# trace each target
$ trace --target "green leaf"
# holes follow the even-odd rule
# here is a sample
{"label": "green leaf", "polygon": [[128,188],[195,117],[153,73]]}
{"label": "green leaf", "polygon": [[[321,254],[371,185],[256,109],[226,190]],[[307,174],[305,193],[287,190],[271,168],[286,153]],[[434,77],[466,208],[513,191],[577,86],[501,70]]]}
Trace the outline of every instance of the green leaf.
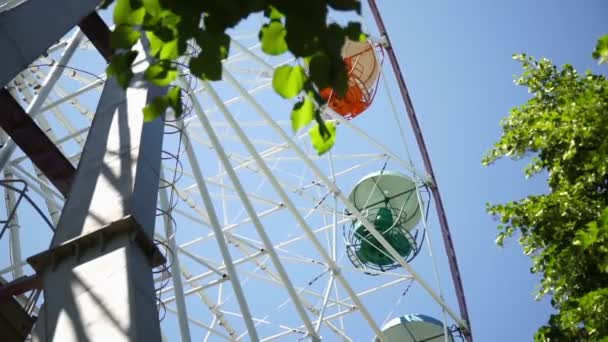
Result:
{"label": "green leaf", "polygon": [[147,31],[146,34],[150,44],[150,54],[160,59],[172,60],[179,58],[178,43],[177,37],[168,41],[165,41],[159,37],[152,31]]}
{"label": "green leaf", "polygon": [[333,77],[331,80],[331,86],[336,94],[340,97],[344,97],[348,88],[348,75],[345,64],[340,61],[340,63],[332,65],[332,71]]}
{"label": "green leaf", "polygon": [[292,128],[295,133],[307,125],[311,122],[314,116],[314,103],[307,94],[303,100],[298,102],[295,104],[291,113],[291,118]]}
{"label": "green leaf", "polygon": [[121,87],[126,88],[129,84],[131,80],[134,75],[131,69],[131,66],[136,57],[138,53],[137,51],[129,51],[122,54],[116,54],[112,57],[108,66],[106,70],[108,76],[114,76]]}
{"label": "green leaf", "polygon": [[144,122],[149,122],[154,120],[158,117],[163,114],[167,107],[168,107],[169,103],[166,96],[157,96],[153,101],[145,106],[143,110],[144,116]]}
{"label": "green leaf", "polygon": [[224,33],[215,33],[208,31],[202,31],[197,33],[196,40],[197,42],[202,49],[198,56],[190,59],[189,65],[193,74],[203,79],[213,81],[220,80],[222,75],[222,60],[228,56],[229,51],[230,37]]}
{"label": "green leaf", "polygon": [[155,17],[160,15],[161,12],[163,8],[159,0],[143,0],[143,5],[147,13],[148,14]]}
{"label": "green leaf", "polygon": [[271,19],[279,19],[284,17],[284,14],[277,10],[276,7],[275,7],[271,5],[268,8],[264,13],[265,16]]}
{"label": "green leaf", "polygon": [[121,49],[119,48],[129,49],[137,42],[141,35],[140,32],[133,29],[132,26],[128,25],[121,24],[116,27],[110,34],[110,44],[113,49]]}
{"label": "green leaf", "polygon": [[598,41],[595,49],[592,54],[592,55],[594,59],[598,59],[598,63],[601,64],[607,62],[608,62],[608,34],[603,36],[598,40]]}
{"label": "green leaf", "polygon": [[351,40],[356,41],[362,41],[360,40],[362,33],[363,35],[361,28],[361,24],[357,22],[349,22],[345,29],[344,30],[345,35]]}
{"label": "green leaf", "polygon": [[160,37],[159,37],[152,31],[146,31],[146,36],[148,40],[150,47],[149,53],[154,57],[158,57],[162,48],[163,48],[164,42]]}
{"label": "green leaf", "polygon": [[[312,55],[324,48],[323,42],[325,42],[327,34],[325,18],[326,12],[321,11],[318,18],[312,13],[299,14],[299,16],[288,15],[285,20],[285,27],[287,31],[285,38],[290,52],[297,57],[304,57]],[[340,50],[341,45],[336,49]]]}
{"label": "green leaf", "polygon": [[334,145],[336,136],[336,127],[333,121],[325,121],[326,131],[327,132],[325,136],[321,133],[321,128],[319,124],[314,125],[309,132],[312,144],[315,149],[319,155],[321,155],[328,151]]}
{"label": "green leaf", "polygon": [[116,25],[141,25],[143,21],[146,11],[142,4],[141,0],[117,0],[113,15],[113,20]]}
{"label": "green leaf", "polygon": [[209,31],[201,31],[196,35],[196,40],[199,45],[203,50],[203,53],[216,57],[221,60],[227,58],[229,53],[230,41],[230,37],[225,33],[213,33]]}
{"label": "green leaf", "polygon": [[343,47],[345,43],[345,32],[343,28],[339,25],[334,23],[328,26],[325,39],[326,39],[326,50],[329,56],[338,59],[342,60],[341,52]]}
{"label": "green leaf", "polygon": [[221,59],[218,58],[212,55],[202,53],[197,56],[190,59],[189,63],[189,67],[192,73],[201,79],[215,81],[221,80],[222,74],[222,68]]}
{"label": "green leaf", "polygon": [[361,14],[361,4],[359,0],[328,0],[328,5],[337,10],[345,11],[354,10],[357,12],[355,13]]}
{"label": "green leaf", "polygon": [[177,75],[177,69],[173,66],[167,61],[161,60],[151,65],[146,69],[145,74],[145,78],[151,82],[159,86],[167,86],[176,79]]}
{"label": "green leaf", "polygon": [[330,62],[329,58],[326,54],[322,53],[315,54],[310,60],[309,65],[310,78],[319,89],[324,89],[330,85]]}
{"label": "green leaf", "polygon": [[170,88],[168,92],[167,93],[166,98],[168,102],[168,105],[172,108],[175,113],[176,117],[180,117],[183,112],[182,102],[181,97],[181,88],[176,86],[171,88]]}
{"label": "green leaf", "polygon": [[285,38],[287,31],[279,20],[274,20],[269,23],[264,25],[261,29],[259,34],[259,38],[261,42],[262,46],[261,47],[263,52],[272,55],[279,55],[285,53],[288,49],[287,42],[286,44]]}
{"label": "green leaf", "polygon": [[275,91],[284,98],[293,98],[302,90],[303,86],[307,79],[307,77],[302,67],[298,65],[294,66],[284,65],[275,69],[272,83]]}

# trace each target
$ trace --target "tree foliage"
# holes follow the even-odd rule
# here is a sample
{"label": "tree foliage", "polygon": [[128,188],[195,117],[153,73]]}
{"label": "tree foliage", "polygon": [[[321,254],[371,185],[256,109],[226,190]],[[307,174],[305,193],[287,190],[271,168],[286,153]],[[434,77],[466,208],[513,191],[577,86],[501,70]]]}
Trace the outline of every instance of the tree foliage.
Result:
{"label": "tree foliage", "polygon": [[[347,71],[340,55],[345,39],[357,40],[364,39],[359,22],[350,22],[345,25],[329,23],[327,18],[329,10],[361,12],[360,0],[308,0],[304,1],[282,0],[116,0],[114,15],[115,28],[111,37],[111,45],[117,52],[108,66],[108,75],[115,75],[122,86],[126,87],[134,75],[132,68],[137,52],[132,49],[141,36],[145,36],[149,44],[149,53],[154,59],[144,74],[148,81],[161,86],[167,86],[175,80],[182,66],[187,66],[191,73],[203,80],[216,81],[222,78],[222,61],[228,56],[230,48],[230,38],[227,31],[252,14],[263,12],[266,20],[259,31],[262,52],[273,56],[289,53],[296,57],[295,65],[285,65],[275,70],[272,84],[277,93],[287,99],[301,95],[302,99],[295,105],[291,115],[295,128],[301,128],[309,124],[314,117],[318,124],[311,129],[311,138],[319,153],[326,151],[335,141],[335,127],[329,127],[323,121],[317,107],[324,102],[318,91],[331,86],[339,96],[343,96],[347,87]],[[153,119],[170,106],[179,115],[182,109],[166,96],[146,107],[146,119]],[[318,105],[310,107],[313,102]],[[309,115],[312,107],[313,115]]]}
{"label": "tree foliage", "polygon": [[[590,73],[580,74],[569,64],[559,68],[546,59],[537,60],[525,55],[513,56],[523,65],[523,74],[516,79],[516,84],[528,88],[532,96],[525,104],[512,110],[502,122],[503,135],[483,160],[485,166],[505,156],[514,159],[525,158],[530,161],[525,170],[526,178],[541,173],[546,176],[550,190],[548,194],[534,195],[504,204],[488,205],[488,211],[500,219],[497,243],[502,246],[504,239],[519,233],[519,242],[525,254],[530,255],[533,261],[531,272],[543,275],[536,297],[550,295],[552,305],[556,310],[546,325],[540,328],[535,335],[535,341],[608,341],[608,82],[604,76]],[[598,42],[599,52],[593,54],[598,60],[603,53]]]}

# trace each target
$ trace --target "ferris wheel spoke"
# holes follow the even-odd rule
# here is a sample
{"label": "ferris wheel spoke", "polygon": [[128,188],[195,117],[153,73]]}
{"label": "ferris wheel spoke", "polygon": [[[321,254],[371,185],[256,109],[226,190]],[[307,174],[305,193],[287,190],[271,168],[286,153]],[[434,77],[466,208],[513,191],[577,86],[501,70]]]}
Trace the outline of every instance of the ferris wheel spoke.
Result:
{"label": "ferris wheel spoke", "polygon": [[[191,240],[180,245],[180,247],[184,248],[189,247],[207,240],[213,238],[215,233],[209,233],[207,235],[191,239]],[[234,229],[240,226],[251,222],[251,218],[246,218],[236,223],[230,224],[226,226],[222,227],[222,231],[229,231]],[[271,208],[260,213],[258,215],[260,218],[271,214],[277,211],[284,209],[284,205],[278,205],[277,207]]]}
{"label": "ferris wheel spoke", "polygon": [[[233,341],[233,339],[228,335],[211,327],[208,325],[193,318],[187,316],[187,320],[194,325],[199,327],[205,330],[206,331],[208,331],[216,336],[229,341]],[[169,306],[167,306],[167,310],[172,313],[177,314],[178,314],[177,310],[172,308]]]}
{"label": "ferris wheel spoke", "polygon": [[[287,291],[293,302],[300,317],[304,323],[309,334],[315,341],[320,339],[314,330],[311,322],[304,310],[303,306],[295,291],[287,273],[283,267],[262,225],[249,200],[246,196],[241,184],[233,169],[214,132],[206,117],[202,112],[195,99],[193,99],[195,110],[213,145],[231,181],[240,198],[242,203],[258,234],[262,240],[267,251],[285,286]],[[212,88],[207,84],[213,98],[216,100],[217,96]],[[218,105],[222,111],[225,107],[221,102]],[[188,157],[192,158],[190,153]]]}
{"label": "ferris wheel spoke", "polygon": [[[166,242],[170,250],[176,251],[172,254],[171,271],[171,275],[174,286],[174,294],[176,298],[176,304],[178,317],[180,336],[182,341],[187,342],[191,342],[191,335],[187,320],[186,319],[188,316],[183,289],[180,270],[180,253],[177,252],[176,237],[175,238],[176,232],[172,221],[168,215],[162,215],[165,230]],[[169,196],[167,188],[160,188],[159,195],[160,209],[164,212],[170,211]],[[161,169],[160,174],[160,178],[165,178],[163,170]]]}
{"label": "ferris wheel spoke", "polygon": [[[80,112],[80,114],[87,116],[89,120],[93,120],[93,112],[80,103],[77,97],[70,100],[70,105]],[[56,94],[60,99],[69,95],[69,92],[62,87],[58,82],[53,88],[52,93]],[[41,78],[45,78],[47,74],[38,69],[35,73]],[[53,110],[54,113],[60,113],[62,114],[54,114],[56,115],[64,116],[57,108],[57,106],[48,109]],[[34,89],[41,87],[41,84],[34,80]],[[49,104],[51,100],[47,99],[44,104]],[[57,118],[60,120],[69,120],[66,118]]]}
{"label": "ferris wheel spoke", "polygon": [[[232,35],[230,56],[222,62],[223,80],[212,85],[187,72],[181,74],[184,116],[165,120],[165,149],[173,158],[162,161],[160,183],[155,238],[169,247],[174,258],[169,272],[155,275],[157,294],[169,313],[168,319],[161,322],[164,340],[200,338],[204,340],[275,340],[311,337],[349,341],[360,339],[363,326],[380,340],[384,337],[378,312],[387,313],[381,305],[400,295],[404,284],[416,280],[441,311],[444,334],[450,321],[467,327],[447,303],[452,301],[451,293],[443,292],[430,235],[436,223],[436,216],[429,217],[430,196],[428,175],[416,166],[407,149],[408,142],[382,70],[377,72],[388,98],[396,122],[389,130],[405,144],[405,153],[387,138],[389,131],[377,132],[363,120],[355,122],[345,119],[342,112],[327,110],[340,127],[340,135],[348,137],[346,144],[340,141],[327,154],[319,155],[310,143],[308,132],[303,130],[294,135],[287,112],[295,100],[278,103],[271,85],[274,69],[295,62],[288,54],[276,57],[263,54],[257,35],[246,30],[244,36]],[[7,89],[72,165],[79,164],[83,146],[86,141],[100,89],[105,83],[104,65],[92,43],[75,29],[48,49],[46,54],[34,60],[12,80]],[[0,163],[6,178],[14,177],[26,182],[33,200],[56,224],[65,200],[38,168],[22,152],[14,153],[15,145],[10,139],[0,150]],[[344,192],[363,175],[382,167],[381,176],[388,163],[404,171],[415,186],[406,194],[370,197],[366,205],[357,205],[369,194],[359,195],[356,202]],[[411,265],[403,250],[396,248],[402,240],[389,239],[375,211],[368,210],[381,200],[401,203],[386,205],[395,211],[390,229],[410,219],[415,227],[411,233],[405,228],[397,227],[413,246],[414,254],[432,262]],[[12,247],[21,248],[24,256],[31,255],[31,229],[21,229],[20,244],[6,244],[14,255],[0,274],[9,278],[32,271]],[[357,236],[357,242],[396,268],[371,267],[355,254],[351,235]],[[351,72],[361,73],[363,57],[358,56],[349,63]],[[27,204],[21,206],[15,224],[26,222]],[[378,179],[371,192],[392,191]],[[404,206],[417,202],[418,221]],[[376,89],[367,89],[365,95],[374,96]],[[5,194],[5,206],[10,207],[9,196]],[[425,246],[429,253],[418,253]],[[334,108],[329,98],[327,108]]]}
{"label": "ferris wheel spoke", "polygon": [[[220,322],[220,326],[232,337],[236,335],[236,331],[228,320],[226,320],[216,304],[206,293],[204,288],[202,288],[199,282],[190,280],[192,276],[184,266],[182,266],[181,274],[183,275],[187,283],[194,289],[200,287],[196,292],[199,298],[213,315],[213,319],[210,326],[213,328],[216,322]],[[218,293],[218,298],[217,303],[221,302],[221,289]],[[223,283],[220,283],[219,285],[220,289]]]}
{"label": "ferris wheel spoke", "polygon": [[[248,305],[246,301],[231,257],[217,217],[215,213],[215,208],[208,191],[202,174],[197,161],[195,153],[193,149],[187,149],[186,152],[202,197],[217,241],[221,251],[222,256],[226,264],[228,273],[231,281],[241,309],[245,317],[245,323],[252,339],[258,339],[257,332],[251,318],[251,314]],[[189,146],[187,134],[184,138]]]}
{"label": "ferris wheel spoke", "polygon": [[[64,197],[54,188],[50,186],[45,182],[41,179],[33,175],[28,171],[27,171],[19,164],[13,164],[12,166],[15,173],[19,175],[19,178],[27,183],[30,188],[36,192],[41,196],[47,200],[53,201],[56,206],[61,207],[63,206]],[[39,186],[34,186],[33,183],[37,184]],[[30,181],[26,180],[29,179]]]}
{"label": "ferris wheel spoke", "polygon": [[38,115],[38,113],[43,113],[62,104],[72,100],[92,90],[99,90],[103,87],[105,83],[105,79],[99,79],[85,86],[48,104],[40,107],[38,110],[30,112],[32,116]]}
{"label": "ferris wheel spoke", "polygon": [[[438,304],[445,308],[453,319],[463,326],[466,326],[461,319],[435,292],[399,254],[394,248],[376,229],[350,202],[340,191],[321,171],[294,142],[279,126],[275,124],[268,114],[253,97],[247,95],[235,80],[230,73],[224,70],[227,81],[232,84],[235,88],[239,89],[256,110],[266,121],[290,146],[302,159],[309,168],[314,171],[315,175],[323,180],[324,184],[332,189],[340,200],[348,209],[366,228],[374,237],[393,257],[406,270],[416,278],[416,279]],[[377,336],[382,336],[382,332],[375,328]],[[227,119],[229,119],[229,113],[227,113]],[[370,315],[369,320],[373,321]],[[295,212],[293,216],[298,216]]]}
{"label": "ferris wheel spoke", "polygon": [[[264,162],[262,158],[249,142],[228,111],[224,110],[222,112],[227,120],[255,159],[257,164],[261,167],[265,175],[270,181],[274,188],[297,221],[302,229],[306,232],[307,236],[334,272],[342,285],[356,304],[365,318],[369,323],[371,327],[377,335],[383,338],[383,333],[377,325],[370,314],[360,301],[350,286],[340,274],[336,266],[329,256],[320,244],[311,229],[301,215],[296,209],[282,187],[281,187]],[[251,103],[258,112],[261,108],[258,103],[237,83],[229,72],[224,69],[224,75],[227,80],[245,96],[247,101]],[[196,99],[193,99],[195,113],[201,110],[197,105]]]}
{"label": "ferris wheel spoke", "polygon": [[[256,261],[257,266],[256,270],[260,269],[269,274],[270,278],[274,280],[278,285],[285,286],[285,284],[280,281],[281,277],[275,274],[269,269],[265,267],[260,263]],[[307,301],[304,297],[299,296],[298,298],[305,306],[308,311],[313,315],[318,316],[318,313],[314,306]],[[290,296],[278,306],[273,311],[277,312],[281,307],[283,307],[291,301],[293,300]],[[337,329],[331,323],[326,321],[325,323],[332,331],[337,332],[333,329]],[[303,287],[297,290],[298,295],[303,292],[304,288]],[[263,319],[269,319],[272,314],[267,314]],[[315,327],[315,330],[318,334],[319,329]],[[239,336],[239,340],[240,339],[243,335]],[[315,294],[318,296],[320,294]]]}

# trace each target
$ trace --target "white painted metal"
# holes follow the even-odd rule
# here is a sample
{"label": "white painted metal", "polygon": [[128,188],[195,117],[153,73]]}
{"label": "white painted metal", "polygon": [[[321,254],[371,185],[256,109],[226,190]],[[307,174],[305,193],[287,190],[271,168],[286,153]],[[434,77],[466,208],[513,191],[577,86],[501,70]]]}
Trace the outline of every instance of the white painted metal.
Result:
{"label": "white painted metal", "polygon": [[[164,219],[168,243],[179,265],[172,265],[172,283],[159,291],[170,315],[163,323],[165,333],[179,331],[184,342],[204,336],[203,340],[274,340],[279,339],[292,340],[296,335],[328,338],[348,341],[360,339],[354,332],[366,322],[376,335],[379,331],[376,313],[362,297],[374,294],[379,295],[408,281],[415,275],[423,286],[430,286],[417,274],[404,267],[393,272],[370,272],[371,276],[352,266],[344,257],[339,232],[341,226],[353,219],[340,211],[349,207],[338,189],[346,186],[342,179],[349,179],[387,159],[410,173],[424,183],[425,178],[408,159],[390,150],[378,139],[357,127],[357,122],[340,121],[342,127],[354,133],[357,138],[373,147],[375,151],[340,151],[319,157],[310,149],[301,149],[296,141],[306,138],[306,133],[291,137],[283,131],[291,123],[263,115],[260,102],[269,88],[275,66],[293,62],[289,59],[278,62],[259,55],[259,44],[248,45],[234,40],[231,45],[237,50],[225,63],[224,82],[212,85],[202,81],[188,91],[194,102],[194,112],[199,115],[183,118],[188,127],[183,131],[188,147],[182,160],[184,178],[173,187],[180,204],[172,210],[175,219],[185,222],[176,237],[170,218]],[[79,114],[91,106],[88,99],[97,97],[106,76],[100,73],[101,79],[61,72],[55,85],[47,83],[54,69],[37,68],[24,74],[22,101],[50,137],[76,163],[80,157],[79,145],[86,136],[87,117]],[[61,209],[63,198],[27,161],[25,157],[9,153],[5,158],[17,177],[27,180],[33,195],[49,209]],[[274,309],[263,315],[253,306],[256,299],[245,297],[247,287],[264,289],[263,295],[288,292],[283,298],[271,298]],[[298,278],[298,269],[326,271],[325,278],[311,287]],[[61,51],[64,57],[72,41],[64,39],[48,50],[55,54],[40,60],[50,64]],[[274,221],[285,218],[292,232],[275,239]],[[41,78],[45,78],[37,97],[27,96],[29,83],[36,84]],[[24,263],[16,262],[0,271],[6,273],[22,268]],[[172,162],[163,166],[165,173],[180,172]],[[168,208],[166,189],[160,191],[161,207]],[[439,285],[439,308],[448,309]],[[250,117],[249,112],[262,114],[262,120]],[[289,308],[290,317],[282,317],[285,306]],[[324,162],[329,168],[329,172],[319,169]],[[264,130],[271,131],[273,135],[256,134]],[[204,103],[205,113],[197,107],[199,102]],[[405,133],[399,126],[401,136],[405,144]],[[205,178],[200,169],[199,162],[204,166]],[[255,316],[243,304],[251,306]],[[236,80],[235,73],[245,76]],[[7,148],[1,148],[0,159]],[[259,336],[251,335],[252,327]],[[167,335],[168,340],[180,338]],[[213,140],[209,132],[216,132]],[[298,321],[286,323],[286,319]]]}
{"label": "white painted metal", "polygon": [[[290,136],[285,133],[282,128],[278,126],[254,98],[249,95],[238,83],[228,70],[224,69],[224,76],[228,82],[236,88],[254,108],[258,114],[266,120],[267,124],[271,127],[290,145],[291,149],[299,155],[308,168],[310,168],[326,187],[330,189],[355,217],[359,221],[362,223],[373,236],[403,268],[414,277],[433,299],[447,311],[453,319],[463,326],[467,324],[461,320],[457,313],[451,309],[433,289],[399,254],[364,216],[352,204],[349,200],[322,172],[306,154],[293,140]],[[382,338],[380,334],[376,335]]]}
{"label": "white painted metal", "polygon": [[[292,283],[277,254],[270,239],[266,233],[258,216],[248,198],[225,153],[209,122],[196,98],[191,98],[196,113],[217,152],[218,156],[232,183],[259,236],[262,240],[265,248],[269,255],[285,287],[295,306],[297,311],[313,341],[319,341],[320,339],[309,318],[305,311],[303,305],[294,288]],[[227,109],[209,83],[205,83],[209,93],[224,115],[226,115]]]}
{"label": "white painted metal", "polygon": [[[82,34],[81,34],[80,30],[76,30],[62,54],[56,65],[54,65],[44,81],[38,93],[27,107],[26,112],[27,113],[34,117],[33,113],[37,112],[47,98],[51,90],[58,80],[64,70],[63,66],[66,65],[74,53],[81,39]],[[16,145],[12,139],[9,139],[0,150],[0,171],[4,168],[15,149]]]}
{"label": "white painted metal", "polygon": [[[237,134],[267,178],[268,178],[274,189],[278,194],[306,234],[308,238],[319,252],[324,260],[329,266],[332,272],[338,279],[369,324],[376,334],[382,339],[383,335],[375,321],[346,280],[341,276],[339,267],[335,264],[322,246],[305,220],[293,204],[285,191],[280,185],[262,158],[255,149],[249,142],[242,130],[229,113],[224,113],[226,120],[230,123],[232,128]],[[229,71],[224,68],[224,76],[228,82],[233,86],[244,96],[246,100],[252,104],[258,112],[261,108],[259,105],[236,81]],[[274,126],[280,129],[277,124],[273,122]]]}
{"label": "white painted metal", "polygon": [[[159,190],[159,200],[161,209],[163,213],[163,217],[165,232],[165,237],[168,247],[173,251],[173,254],[169,256],[171,259],[171,270],[172,280],[175,288],[174,293],[175,293],[180,335],[182,342],[191,342],[191,337],[190,330],[188,325],[187,318],[188,317],[184,294],[184,291],[181,279],[181,271],[179,253],[177,251],[176,238],[175,236],[176,232],[173,223],[168,215],[170,215],[168,190],[165,186]],[[161,178],[165,180],[164,174],[161,169]]]}
{"label": "white painted metal", "polygon": [[[256,328],[251,318],[250,310],[244,295],[242,287],[231,257],[225,238],[215,211],[215,207],[208,191],[202,172],[200,168],[193,148],[187,148],[186,152],[192,168],[192,172],[196,180],[202,198],[207,211],[208,217],[223,258],[225,262],[226,268],[233,286],[234,291],[244,316],[244,320],[251,340],[258,341],[259,339]],[[183,135],[187,146],[191,145],[187,135]]]}

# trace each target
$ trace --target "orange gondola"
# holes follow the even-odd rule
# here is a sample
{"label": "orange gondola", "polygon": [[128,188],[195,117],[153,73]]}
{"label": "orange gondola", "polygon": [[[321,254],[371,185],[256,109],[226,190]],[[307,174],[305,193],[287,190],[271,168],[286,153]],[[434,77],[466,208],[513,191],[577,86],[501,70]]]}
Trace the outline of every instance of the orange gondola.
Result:
{"label": "orange gondola", "polygon": [[342,54],[348,73],[348,87],[344,97],[339,97],[334,93],[332,88],[325,88],[320,91],[320,95],[328,102],[328,106],[337,113],[348,119],[352,119],[367,109],[372,104],[377,87],[382,60],[378,58],[378,53],[383,57],[383,52],[380,45],[369,42],[355,42],[348,39],[342,49]]}

